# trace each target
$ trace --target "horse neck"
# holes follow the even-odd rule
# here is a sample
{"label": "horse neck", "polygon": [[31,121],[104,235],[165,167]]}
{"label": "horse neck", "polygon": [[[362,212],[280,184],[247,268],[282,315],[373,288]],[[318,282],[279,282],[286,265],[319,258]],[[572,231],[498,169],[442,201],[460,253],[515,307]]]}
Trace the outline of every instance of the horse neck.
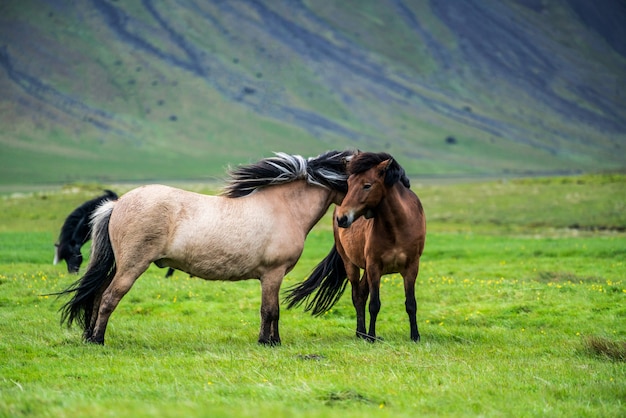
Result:
{"label": "horse neck", "polygon": [[376,219],[389,225],[400,226],[408,222],[413,222],[412,218],[412,214],[407,207],[407,203],[411,200],[407,199],[407,195],[411,191],[398,182],[392,185],[388,190],[386,195],[381,201],[376,209],[377,213]]}
{"label": "horse neck", "polygon": [[293,218],[299,220],[305,233],[308,233],[313,227],[325,214],[333,201],[335,193],[331,190],[320,186],[310,184],[305,181],[297,181],[280,186],[284,188],[284,197],[287,202],[286,205],[289,209]]}

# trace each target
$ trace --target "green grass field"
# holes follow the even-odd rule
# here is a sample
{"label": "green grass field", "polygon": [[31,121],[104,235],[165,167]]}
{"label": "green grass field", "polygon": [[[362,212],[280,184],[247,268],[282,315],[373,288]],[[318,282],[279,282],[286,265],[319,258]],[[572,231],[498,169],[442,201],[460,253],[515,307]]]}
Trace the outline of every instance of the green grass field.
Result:
{"label": "green grass field", "polygon": [[[410,341],[400,276],[392,275],[383,278],[378,333],[385,340],[371,344],[354,338],[355,316],[348,293],[328,314],[316,319],[300,310],[281,310],[282,347],[258,347],[260,288],[258,282],[205,282],[179,273],[165,280],[164,271],[152,266],[122,301],[109,323],[106,347],[83,344],[80,329],[60,327],[58,309],[64,301],[42,295],[64,289],[78,277],[67,274],[64,265],[52,266],[53,245],[64,218],[79,203],[97,194],[100,186],[79,186],[0,198],[0,416],[75,417],[181,417],[360,417],[364,416],[617,417],[626,415],[626,209],[626,175],[592,175],[579,177],[516,180],[452,185],[412,185],[425,204],[429,231],[417,286],[418,318],[422,340],[418,345]],[[282,287],[301,281],[332,247],[329,216],[310,233],[303,256]],[[110,185],[121,193],[125,187]]]}

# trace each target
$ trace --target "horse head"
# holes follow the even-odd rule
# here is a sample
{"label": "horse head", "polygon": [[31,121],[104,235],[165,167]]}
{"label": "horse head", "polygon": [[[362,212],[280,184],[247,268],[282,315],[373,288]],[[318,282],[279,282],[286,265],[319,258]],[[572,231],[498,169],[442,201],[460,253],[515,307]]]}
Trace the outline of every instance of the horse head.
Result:
{"label": "horse head", "polygon": [[336,210],[337,223],[339,227],[347,228],[357,219],[362,216],[367,219],[373,218],[376,214],[376,208],[385,197],[390,186],[399,181],[406,187],[411,187],[403,168],[388,153],[372,153],[362,152],[354,155],[348,164],[348,191],[341,205]]}
{"label": "horse head", "polygon": [[67,243],[55,244],[56,249],[55,254],[54,264],[61,260],[65,260],[67,265],[68,273],[78,273],[81,263],[82,265],[83,257],[81,251],[82,243],[77,242],[73,240]]}

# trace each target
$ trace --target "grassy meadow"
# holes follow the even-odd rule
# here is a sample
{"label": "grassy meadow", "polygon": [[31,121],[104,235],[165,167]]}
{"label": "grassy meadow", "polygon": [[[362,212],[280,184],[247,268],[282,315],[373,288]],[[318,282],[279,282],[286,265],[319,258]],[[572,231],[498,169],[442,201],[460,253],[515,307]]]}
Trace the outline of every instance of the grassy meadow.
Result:
{"label": "grassy meadow", "polygon": [[[79,416],[120,417],[360,417],[364,416],[619,417],[626,413],[626,175],[609,174],[442,185],[412,183],[423,202],[428,220],[428,237],[417,285],[418,319],[422,341],[416,344],[409,339],[401,277],[392,274],[383,278],[377,332],[384,340],[372,344],[354,338],[355,314],[348,294],[327,314],[317,319],[299,310],[281,310],[282,347],[258,347],[260,285],[254,280],[235,283],[202,281],[178,272],[170,279],[163,278],[165,271],[152,266],[133,287],[110,319],[105,347],[82,343],[80,329],[60,327],[58,310],[64,300],[42,295],[62,290],[78,278],[67,273],[64,265],[52,266],[53,245],[63,220],[75,206],[98,194],[102,185],[74,185],[46,191],[0,196],[0,416],[74,417]],[[283,283],[283,289],[302,280],[333,246],[329,215],[309,235],[303,257]],[[185,188],[211,193],[215,191],[196,185]],[[129,186],[106,185],[121,193]]]}

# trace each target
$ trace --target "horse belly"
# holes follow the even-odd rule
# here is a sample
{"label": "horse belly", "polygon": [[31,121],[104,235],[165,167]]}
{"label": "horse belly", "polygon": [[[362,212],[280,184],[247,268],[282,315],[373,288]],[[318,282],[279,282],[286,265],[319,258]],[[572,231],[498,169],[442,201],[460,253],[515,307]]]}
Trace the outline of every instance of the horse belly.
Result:
{"label": "horse belly", "polygon": [[166,263],[175,268],[186,272],[193,276],[207,280],[224,280],[229,281],[250,279],[258,277],[257,267],[261,263],[256,249],[249,247],[245,249],[228,243],[208,241],[205,245],[184,245],[178,250],[171,251]]}
{"label": "horse belly", "polygon": [[[203,228],[196,226],[179,229],[176,235],[167,251],[167,258],[172,259],[174,263],[178,264],[178,268],[194,276],[208,280],[241,280],[260,277],[265,271],[265,266],[269,264],[280,264],[282,259],[267,259],[273,253],[272,249],[279,243],[283,241],[278,234],[265,230],[266,225],[228,225],[229,221],[222,217],[220,222],[207,222]],[[291,251],[282,248],[282,256]]]}
{"label": "horse belly", "polygon": [[242,269],[241,266],[226,265],[218,266],[212,264],[196,263],[192,265],[187,265],[186,270],[192,276],[212,281],[235,281],[252,279],[253,278],[257,278],[257,276],[252,269]]}

